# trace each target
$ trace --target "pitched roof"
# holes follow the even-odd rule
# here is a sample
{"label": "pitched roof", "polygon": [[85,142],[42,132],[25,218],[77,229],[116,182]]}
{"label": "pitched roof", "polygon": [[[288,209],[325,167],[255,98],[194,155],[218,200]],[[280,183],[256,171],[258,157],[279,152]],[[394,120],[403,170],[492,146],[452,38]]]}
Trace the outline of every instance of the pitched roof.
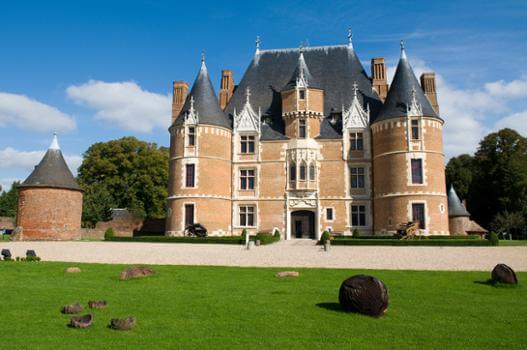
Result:
{"label": "pitched roof", "polygon": [[303,48],[299,55],[297,65],[288,83],[283,87],[282,91],[293,89],[300,83],[304,82],[308,87],[313,88],[319,88],[321,84],[311,74],[305,61],[303,53]]}
{"label": "pitched roof", "polygon": [[76,180],[73,176],[64,159],[61,151],[59,147],[56,135],[55,135],[49,148],[41,161],[29,176],[19,187],[23,188],[38,187],[47,187],[68,189],[82,191]]}
{"label": "pitched roof", "polygon": [[379,113],[376,118],[372,118],[372,122],[405,116],[407,115],[407,108],[411,107],[413,95],[412,90],[415,90],[415,97],[417,102],[421,108],[423,116],[436,118],[441,120],[432,107],[428,99],[425,95],[416,77],[405,53],[404,47],[401,48],[401,56],[393,79],[385,101]]}
{"label": "pitched roof", "polygon": [[[353,98],[353,83],[357,82],[359,90],[359,100],[365,107],[368,103],[373,117],[377,114],[382,105],[377,94],[372,88],[371,82],[353,48],[349,45],[341,45],[337,46],[310,47],[302,49],[306,66],[309,67],[309,72],[319,88],[324,89],[324,114],[326,118],[322,121],[320,138],[340,138],[342,130],[335,131],[334,125],[329,124],[330,115],[332,111],[341,111],[343,105],[348,108]],[[298,65],[300,49],[280,49],[278,50],[261,50],[256,53],[233,95],[225,111],[232,118],[234,109],[241,110],[245,102],[245,91],[248,86],[251,90],[251,105],[256,111],[259,107],[269,127],[274,132],[264,132],[263,125],[261,139],[277,139],[277,134],[284,138],[284,124],[282,119],[281,90],[290,80]],[[275,138],[267,138],[269,134]]]}
{"label": "pitched roof", "polygon": [[469,217],[470,215],[461,201],[458,196],[453,186],[451,186],[449,191],[448,194],[448,211],[449,217],[458,217],[460,216],[465,217]]}
{"label": "pitched roof", "polygon": [[205,63],[204,59],[202,59],[201,66],[192,88],[186,99],[185,103],[179,115],[174,122],[175,125],[180,125],[184,123],[186,114],[189,110],[191,106],[191,99],[194,98],[194,109],[198,114],[198,124],[204,124],[213,125],[231,128],[231,122],[222,110],[219,105],[218,99],[214,91]]}

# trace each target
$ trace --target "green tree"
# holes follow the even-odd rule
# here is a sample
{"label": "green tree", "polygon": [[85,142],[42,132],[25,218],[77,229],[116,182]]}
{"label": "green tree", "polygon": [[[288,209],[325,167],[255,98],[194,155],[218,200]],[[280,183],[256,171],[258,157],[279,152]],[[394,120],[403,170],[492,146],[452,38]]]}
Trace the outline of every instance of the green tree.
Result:
{"label": "green tree", "polygon": [[525,228],[525,218],[521,212],[514,212],[510,213],[506,211],[505,212],[499,213],[495,216],[491,224],[491,229],[496,232],[501,233],[510,233],[513,237],[518,239],[522,238],[522,235]]}
{"label": "green tree", "polygon": [[85,152],[83,162],[79,169],[78,176],[79,183],[85,191],[83,211],[83,223],[93,225],[98,221],[108,219],[109,208],[126,208],[147,217],[161,218],[165,216],[168,178],[168,149],[164,147],[159,147],[154,143],[149,143],[139,140],[134,137],[126,137],[108,142],[102,142],[94,144]]}
{"label": "green tree", "polygon": [[527,139],[511,129],[503,129],[497,132],[489,134],[481,141],[474,158],[474,167],[473,178],[469,193],[469,210],[478,222],[488,227],[493,218],[499,213],[513,213],[517,212],[527,215]]}
{"label": "green tree", "polygon": [[2,191],[0,187],[0,216],[9,217],[16,217],[18,198],[18,192],[17,188],[20,183],[19,181],[14,181],[9,191]]}
{"label": "green tree", "polygon": [[453,185],[458,195],[462,199],[467,199],[473,179],[474,167],[474,158],[467,154],[463,154],[456,157],[451,158],[448,163],[446,167],[446,178],[447,188]]}

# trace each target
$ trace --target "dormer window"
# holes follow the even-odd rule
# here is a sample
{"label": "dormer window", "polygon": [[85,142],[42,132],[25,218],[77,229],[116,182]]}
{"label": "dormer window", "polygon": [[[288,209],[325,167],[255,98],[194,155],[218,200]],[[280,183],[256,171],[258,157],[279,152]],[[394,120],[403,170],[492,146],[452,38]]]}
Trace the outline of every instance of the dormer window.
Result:
{"label": "dormer window", "polygon": [[188,127],[188,146],[195,146],[195,127]]}
{"label": "dormer window", "polygon": [[305,100],[305,95],[306,91],[304,89],[300,89],[302,90],[299,90],[299,100]]}
{"label": "dormer window", "polygon": [[241,150],[240,150],[242,154],[253,154],[255,151],[255,137],[253,136],[241,136]]}
{"label": "dormer window", "polygon": [[411,122],[411,136],[412,140],[420,140],[420,129],[419,120],[417,119],[412,119]]}
{"label": "dormer window", "polygon": [[297,122],[299,122],[299,134],[298,132],[299,138],[306,138],[306,121],[305,119],[301,119]]}

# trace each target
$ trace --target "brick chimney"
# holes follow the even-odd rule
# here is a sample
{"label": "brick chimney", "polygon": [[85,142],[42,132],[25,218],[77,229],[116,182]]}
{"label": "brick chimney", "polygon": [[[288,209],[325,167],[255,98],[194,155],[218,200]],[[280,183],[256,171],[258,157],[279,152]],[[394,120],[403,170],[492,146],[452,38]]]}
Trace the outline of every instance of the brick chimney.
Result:
{"label": "brick chimney", "polygon": [[384,102],[388,92],[388,87],[386,75],[386,66],[383,57],[375,57],[377,58],[372,58],[371,63],[371,70],[372,86],[377,92],[382,102]]}
{"label": "brick chimney", "polygon": [[221,78],[219,98],[220,107],[223,111],[229,102],[233,94],[234,89],[234,85],[233,72],[230,70],[222,70],[222,74]]}
{"label": "brick chimney", "polygon": [[185,102],[188,92],[188,84],[184,81],[173,81],[173,90],[172,113],[172,124],[178,116]]}
{"label": "brick chimney", "polygon": [[421,75],[420,80],[422,89],[429,100],[433,108],[438,115],[439,113],[439,108],[437,98],[436,88],[435,81],[435,73],[431,72],[426,72]]}

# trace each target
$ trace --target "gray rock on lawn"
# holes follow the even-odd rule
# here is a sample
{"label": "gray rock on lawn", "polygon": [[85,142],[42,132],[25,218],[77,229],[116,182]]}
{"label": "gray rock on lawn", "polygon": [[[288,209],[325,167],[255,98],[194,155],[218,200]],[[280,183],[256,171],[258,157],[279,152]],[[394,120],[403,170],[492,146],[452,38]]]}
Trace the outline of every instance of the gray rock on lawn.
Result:
{"label": "gray rock on lawn", "polygon": [[107,301],[103,300],[100,300],[96,301],[89,301],[88,304],[89,308],[94,309],[101,309],[106,308],[108,304]]}
{"label": "gray rock on lawn", "polygon": [[126,280],[136,278],[140,278],[150,276],[155,274],[155,273],[151,268],[145,267],[130,267],[121,273],[120,278],[122,280]]}
{"label": "gray rock on lawn", "polygon": [[513,269],[507,265],[505,264],[497,264],[492,271],[491,275],[494,282],[497,282],[507,284],[517,284],[518,282],[517,277]]}
{"label": "gray rock on lawn", "polygon": [[71,304],[63,306],[61,312],[65,314],[75,314],[83,311],[84,307],[81,304],[77,303],[75,304]]}
{"label": "gray rock on lawn", "polygon": [[299,277],[299,272],[293,271],[283,271],[281,272],[277,272],[275,275],[276,277],[281,278],[295,277]]}
{"label": "gray rock on lawn", "polygon": [[78,267],[69,267],[65,269],[65,272],[68,273],[80,273],[81,271],[82,270]]}
{"label": "gray rock on lawn", "polygon": [[91,326],[93,322],[93,317],[90,313],[86,315],[82,316],[76,316],[71,318],[70,321],[70,326],[74,328],[86,328]]}
{"label": "gray rock on lawn", "polygon": [[376,317],[383,315],[388,306],[388,292],[386,287],[383,282],[373,276],[363,275],[355,275],[345,280],[341,285],[339,292],[339,302],[341,306],[345,311],[358,313]]}
{"label": "gray rock on lawn", "polygon": [[131,316],[123,319],[112,319],[110,323],[110,328],[118,330],[131,330],[136,324],[136,318]]}

